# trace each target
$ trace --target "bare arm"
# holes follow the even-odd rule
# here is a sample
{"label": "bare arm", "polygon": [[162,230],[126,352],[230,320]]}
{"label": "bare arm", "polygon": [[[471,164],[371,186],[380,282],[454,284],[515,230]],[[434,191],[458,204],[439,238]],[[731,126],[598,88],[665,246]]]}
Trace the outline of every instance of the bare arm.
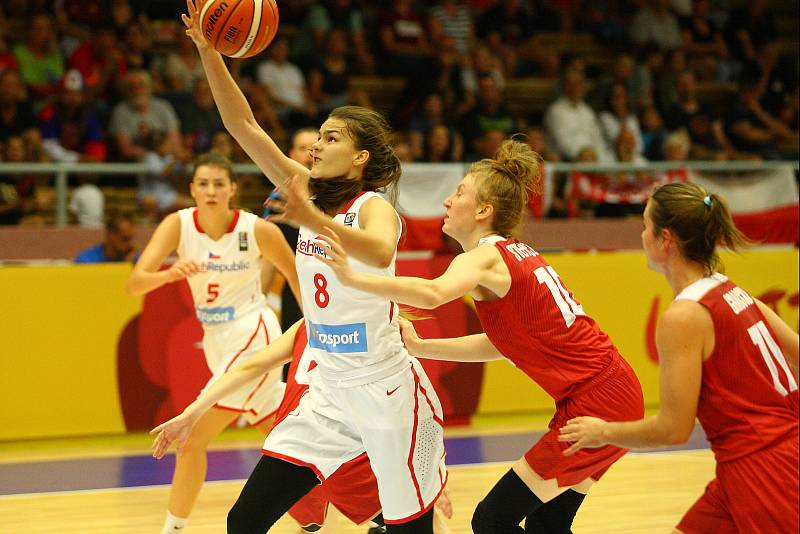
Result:
{"label": "bare arm", "polygon": [[326,256],[317,257],[332,268],[344,285],[387,298],[396,302],[424,309],[431,309],[465,295],[480,285],[484,277],[487,262],[483,258],[486,252],[483,246],[456,256],[443,274],[432,280],[422,278],[397,276],[392,277],[354,271],[349,267],[346,254],[337,235],[329,228],[319,236],[330,245],[330,249],[326,249]]}
{"label": "bare arm", "polygon": [[168,283],[183,279],[197,272],[200,267],[193,261],[176,261],[168,270],[159,270],[164,261],[178,246],[180,238],[180,221],[178,213],[171,213],[159,225],[138,260],[126,283],[126,291],[132,295],[141,295],[149,292]]}
{"label": "bare arm", "polygon": [[713,327],[710,314],[697,303],[688,301],[676,301],[669,307],[659,323],[656,336],[660,365],[660,412],[655,416],[628,422],[608,422],[592,417],[580,417],[570,420],[561,430],[560,441],[573,443],[564,453],[571,454],[582,448],[610,444],[628,448],[645,448],[683,443],[690,437],[694,424],[702,377],[703,356],[713,350]]}
{"label": "bare arm", "polygon": [[281,189],[282,199],[269,200],[268,205],[280,214],[270,216],[269,220],[276,222],[284,222],[297,226],[303,226],[317,233],[322,233],[325,228],[335,227],[343,247],[352,256],[369,265],[384,268],[390,265],[395,253],[400,230],[398,217],[393,207],[386,200],[376,197],[367,200],[360,209],[359,218],[361,228],[357,229],[333,223],[332,218],[315,207],[309,200],[308,192],[301,189],[296,179],[292,178]]}
{"label": "bare arm", "polygon": [[255,224],[256,238],[263,257],[270,263],[274,265],[281,273],[291,289],[297,302],[301,305],[302,301],[300,294],[298,278],[295,263],[295,258],[293,253],[282,233],[276,225],[259,219]]}
{"label": "bare arm", "polygon": [[158,434],[152,446],[154,458],[162,458],[172,442],[176,442],[179,449],[183,446],[193,426],[200,416],[222,398],[240,388],[248,382],[262,375],[291,360],[295,335],[302,321],[300,320],[287,330],[284,334],[257,353],[245,363],[229,370],[208,388],[178,416],[158,426],[150,431],[151,435]]}
{"label": "bare arm", "polygon": [[210,47],[202,33],[199,14],[194,0],[187,0],[188,15],[182,15],[182,19],[187,28],[186,33],[194,42],[198,49],[205,72],[217,106],[226,128],[251,158],[275,185],[280,185],[292,175],[298,175],[305,186],[309,175],[308,169],[286,156],[264,130],[259,126],[245,97],[228,70],[221,55]]}
{"label": "bare arm", "polygon": [[788,359],[796,374],[798,370],[799,337],[797,333],[770,308],[765,304],[757,299],[755,299],[759,309],[765,317],[776,337],[776,340],[782,352]]}
{"label": "bare arm", "polygon": [[496,360],[504,357],[488,338],[485,333],[455,338],[423,339],[418,336],[412,323],[401,318],[399,322],[404,343],[410,354],[416,357],[435,360],[465,362],[480,362]]}

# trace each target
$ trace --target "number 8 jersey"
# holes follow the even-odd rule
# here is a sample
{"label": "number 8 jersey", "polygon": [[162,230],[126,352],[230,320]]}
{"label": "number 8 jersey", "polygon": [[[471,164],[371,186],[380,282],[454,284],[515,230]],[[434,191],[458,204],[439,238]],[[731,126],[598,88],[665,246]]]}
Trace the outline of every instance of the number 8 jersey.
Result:
{"label": "number 8 jersey", "polygon": [[[409,363],[410,357],[403,346],[396,318],[398,311],[397,305],[385,298],[343,286],[332,269],[314,257],[325,252],[325,243],[317,239],[319,235],[301,226],[296,251],[296,262],[308,338],[308,344],[323,379],[338,386],[354,386],[368,383],[396,373]],[[333,219],[334,223],[360,229],[359,212],[365,201],[380,195],[374,192],[363,192],[345,205]],[[370,266],[351,257],[349,262],[352,270],[394,277],[396,252],[390,265],[384,269]]]}

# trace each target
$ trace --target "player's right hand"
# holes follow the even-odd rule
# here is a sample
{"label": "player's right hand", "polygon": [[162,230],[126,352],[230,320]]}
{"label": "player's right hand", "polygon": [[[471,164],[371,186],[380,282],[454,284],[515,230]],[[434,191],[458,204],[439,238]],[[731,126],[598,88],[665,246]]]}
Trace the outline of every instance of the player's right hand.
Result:
{"label": "player's right hand", "polygon": [[195,421],[183,412],[181,414],[170,420],[156,427],[150,431],[150,435],[157,434],[152,446],[152,456],[157,459],[161,459],[166,453],[172,443],[176,443],[178,452],[180,451],[188,438]]}
{"label": "player's right hand", "polygon": [[193,275],[201,270],[201,268],[199,264],[193,260],[178,260],[166,271],[170,282],[178,281]]}
{"label": "player's right hand", "polygon": [[200,16],[194,0],[186,0],[188,14],[181,14],[181,18],[186,27],[185,34],[192,39],[197,48],[201,51],[208,48],[209,44],[204,35],[201,28]]}
{"label": "player's right hand", "polygon": [[421,356],[419,348],[422,340],[418,335],[412,323],[402,317],[398,319],[402,339],[406,348],[410,355],[417,357]]}

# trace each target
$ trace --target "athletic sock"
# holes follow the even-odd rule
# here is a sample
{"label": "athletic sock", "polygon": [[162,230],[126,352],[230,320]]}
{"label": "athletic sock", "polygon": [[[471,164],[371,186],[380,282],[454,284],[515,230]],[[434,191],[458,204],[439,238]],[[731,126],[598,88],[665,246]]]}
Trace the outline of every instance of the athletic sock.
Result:
{"label": "athletic sock", "polygon": [[188,518],[183,518],[177,517],[173,515],[168,511],[163,529],[162,528],[161,534],[182,534],[184,530]]}

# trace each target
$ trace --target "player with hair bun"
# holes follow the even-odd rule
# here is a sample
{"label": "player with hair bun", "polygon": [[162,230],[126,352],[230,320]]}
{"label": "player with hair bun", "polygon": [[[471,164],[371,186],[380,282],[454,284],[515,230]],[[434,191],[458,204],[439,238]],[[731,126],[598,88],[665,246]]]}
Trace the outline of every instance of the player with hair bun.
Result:
{"label": "player with hair bun", "polygon": [[574,417],[561,429],[561,440],[572,444],[566,452],[572,454],[611,444],[623,447],[652,447],[683,443],[688,439],[698,418],[711,445],[717,463],[716,477],[677,525],[676,532],[687,534],[718,533],[797,533],[798,521],[798,335],[774,311],[721,274],[718,246],[736,250],[748,242],[735,227],[725,200],[693,183],[671,183],[658,188],[648,201],[644,214],[643,246],[650,269],[664,274],[676,297],[659,321],[656,337],[660,366],[660,412],[655,416],[631,422],[615,423],[592,417]]}
{"label": "player with hair bun", "polygon": [[[514,229],[520,224],[530,190],[539,186],[541,158],[527,144],[514,140],[505,140],[494,158],[477,161],[445,203],[444,232],[458,241],[465,251],[454,259],[444,274],[433,280],[410,277],[386,277],[352,270],[337,232],[328,227],[320,237],[330,246],[317,258],[332,268],[343,285],[419,308],[430,309],[468,294],[475,299],[476,309],[485,333],[451,339],[419,339],[410,322],[402,321],[403,339],[410,353],[425,358],[454,361],[484,361],[507,358],[556,399],[556,413],[549,425],[549,431],[503,476],[475,510],[471,525],[476,534],[526,532],[567,533],[588,489],[626,450],[615,446],[581,451],[572,457],[562,454],[567,445],[558,441],[558,429],[573,415],[584,412],[613,421],[635,420],[643,416],[642,390],[634,373],[609,338],[586,313],[549,264],[533,248],[510,237]],[[525,519],[525,530],[518,525]]]}

